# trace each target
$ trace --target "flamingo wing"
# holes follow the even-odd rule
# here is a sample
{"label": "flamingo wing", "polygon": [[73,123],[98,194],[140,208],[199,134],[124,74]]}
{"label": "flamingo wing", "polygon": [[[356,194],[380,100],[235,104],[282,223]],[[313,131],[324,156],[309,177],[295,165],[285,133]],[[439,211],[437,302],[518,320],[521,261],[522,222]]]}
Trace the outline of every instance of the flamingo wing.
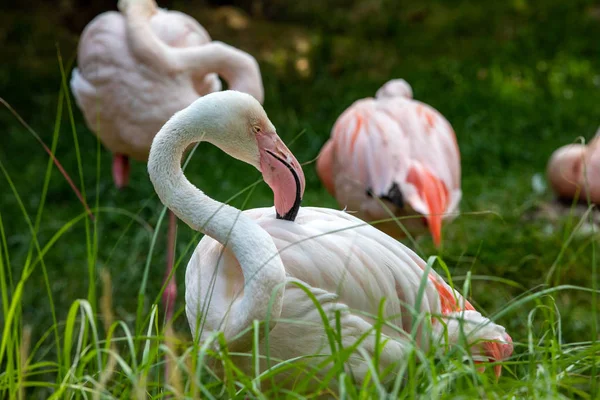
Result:
{"label": "flamingo wing", "polygon": [[[372,332],[382,299],[384,299],[383,316],[388,323],[380,328],[384,338],[389,338],[381,362],[382,370],[402,360],[413,321],[411,309],[417,306],[420,286],[424,281],[424,288],[417,312],[449,317],[463,310],[471,311],[490,324],[485,340],[507,340],[504,329],[480,316],[464,298],[432,270],[425,276],[426,263],[408,248],[377,229],[344,212],[329,209],[302,207],[294,223],[275,219],[275,208],[263,208],[244,211],[271,235],[282,259],[288,278],[281,317],[269,335],[269,349],[271,356],[280,359],[291,358],[299,354],[330,354],[321,316],[312,300],[298,284],[308,290],[321,305],[332,326],[336,326],[336,312],[340,313],[341,334],[346,347],[366,333],[365,348],[373,350],[375,344]],[[194,333],[200,310],[204,319],[204,335],[226,324],[229,305],[242,299],[244,283],[239,265],[231,253],[211,238],[205,237],[196,250],[186,271],[186,298],[188,318]],[[433,339],[418,333],[416,343],[427,349]],[[433,319],[433,331],[438,333],[437,340],[443,340],[443,324]]]}
{"label": "flamingo wing", "polygon": [[392,206],[403,208],[403,198],[398,186],[405,172],[405,158],[399,157],[400,153],[406,155],[410,149],[394,120],[377,109],[377,101],[373,99],[364,99],[356,102],[340,116],[333,127],[329,147],[323,150],[325,154],[329,151],[334,155],[330,169],[337,200],[343,206],[347,206],[349,210],[358,211],[360,216],[368,220],[387,218],[391,215],[381,207],[381,199],[388,200]]}
{"label": "flamingo wing", "polygon": [[461,180],[460,154],[454,131],[448,121],[435,109],[419,101],[401,98],[382,99],[379,104],[382,110],[399,125],[402,134],[410,145],[410,159],[415,164],[419,164],[440,182],[445,187],[451,198],[447,206],[447,211],[453,211],[458,204],[461,194],[460,188]]}

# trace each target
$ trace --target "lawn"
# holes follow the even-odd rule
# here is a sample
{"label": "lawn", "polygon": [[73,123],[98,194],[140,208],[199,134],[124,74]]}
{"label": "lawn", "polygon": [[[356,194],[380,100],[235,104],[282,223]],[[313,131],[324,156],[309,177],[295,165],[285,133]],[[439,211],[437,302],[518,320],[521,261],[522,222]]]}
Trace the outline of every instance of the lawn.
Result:
{"label": "lawn", "polygon": [[[463,0],[414,2],[401,6],[388,0],[362,2],[338,1],[339,7],[323,4],[288,6],[274,0],[261,18],[250,18],[246,27],[237,29],[225,13],[176,1],[172,7],[190,14],[206,27],[213,37],[253,53],[259,61],[265,86],[265,108],[280,135],[303,165],[307,184],[303,205],[338,207],[317,179],[313,162],[338,115],[356,99],[371,96],[388,79],[402,77],[412,85],[416,98],[435,107],[453,124],[462,156],[463,197],[460,217],[444,228],[444,245],[436,250],[428,236],[404,242],[424,257],[440,255],[460,288],[470,275],[469,297],[483,314],[497,317],[515,341],[515,355],[505,364],[503,377],[496,383],[489,374],[477,375],[470,366],[445,360],[434,367],[439,381],[426,374],[415,361],[406,372],[413,383],[402,387],[398,395],[404,398],[429,397],[600,398],[600,378],[598,233],[576,234],[577,225],[592,214],[565,213],[562,219],[547,218],[536,210],[554,200],[548,189],[533,191],[532,180],[545,181],[545,166],[553,149],[581,138],[590,139],[600,124],[600,8],[591,1],[544,1],[512,0],[495,4]],[[87,129],[67,87],[79,32],[65,25],[62,14],[45,5],[29,12],[16,7],[0,14],[0,97],[10,104],[50,147],[84,194],[97,219],[89,220],[76,196],[55,167],[48,172],[49,157],[19,120],[5,108],[0,112],[1,141],[0,152],[0,253],[2,296],[0,366],[0,394],[10,399],[24,380],[26,398],[88,398],[95,389],[86,373],[99,382],[111,358],[88,349],[98,331],[100,346],[117,346],[123,359],[108,381],[110,393],[118,398],[160,397],[162,320],[151,321],[153,306],[160,297],[165,257],[166,220],[157,226],[163,208],[151,187],[144,164],[134,162],[130,187],[120,191],[113,187],[110,170],[111,156]],[[231,159],[210,145],[200,145],[186,171],[189,179],[219,201],[226,201],[260,177],[252,167]],[[177,246],[178,312],[174,328],[182,342],[178,353],[200,351],[191,344],[183,303],[185,265],[200,236],[180,222]],[[130,329],[131,346],[123,339],[107,345],[101,317],[91,319],[99,326],[79,332],[77,299],[89,300],[90,313],[98,313],[110,298],[110,310]],[[238,386],[222,383],[204,375],[195,381],[183,373],[185,393],[203,390],[203,397],[261,396],[248,379],[237,378]],[[249,208],[272,205],[272,192],[261,182],[247,199],[243,194],[231,201],[232,206]],[[372,383],[334,396],[377,396],[383,389]],[[111,295],[101,300],[103,271],[111,273]],[[26,375],[18,359],[21,350],[30,356]],[[114,331],[114,337],[127,338],[122,326]],[[20,342],[30,340],[29,350]]]}

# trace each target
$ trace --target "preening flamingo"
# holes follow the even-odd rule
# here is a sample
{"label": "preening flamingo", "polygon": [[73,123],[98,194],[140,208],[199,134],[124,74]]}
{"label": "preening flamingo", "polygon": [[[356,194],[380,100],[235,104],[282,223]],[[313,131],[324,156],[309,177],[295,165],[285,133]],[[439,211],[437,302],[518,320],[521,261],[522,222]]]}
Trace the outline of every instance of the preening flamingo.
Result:
{"label": "preening flamingo", "polygon": [[579,144],[572,144],[566,145],[556,150],[552,155],[549,161],[547,169],[547,174],[552,188],[559,197],[567,199],[572,199],[578,196],[579,200],[586,203],[589,199],[593,203],[600,204],[600,129],[598,129],[595,136],[587,145]]}
{"label": "preening flamingo", "polygon": [[[388,82],[377,91],[375,98],[362,99],[355,102],[338,118],[332,130],[331,137],[322,148],[317,161],[317,173],[329,193],[333,195],[341,206],[356,212],[358,217],[368,222],[416,214],[421,214],[425,218],[404,218],[401,222],[410,233],[417,234],[428,227],[437,246],[441,243],[442,220],[449,220],[458,209],[462,193],[460,186],[461,174],[460,155],[454,131],[448,121],[438,112],[427,104],[412,99],[412,87],[403,79],[395,79]],[[395,220],[375,224],[377,228],[396,238],[404,237],[404,232]]]}
{"label": "preening flamingo", "polygon": [[[306,182],[299,163],[281,140],[260,103],[249,95],[234,91],[223,91],[204,96],[173,116],[154,138],[148,162],[149,176],[161,201],[192,229],[205,233],[188,264],[186,272],[186,312],[192,333],[202,341],[215,331],[222,331],[229,342],[229,351],[249,352],[253,341],[251,328],[254,320],[265,321],[267,314],[271,315],[268,340],[270,355],[274,360],[287,360],[295,357],[331,353],[319,311],[298,283],[306,287],[320,303],[332,326],[337,326],[335,313],[339,311],[342,340],[345,347],[352,345],[361,335],[370,332],[360,346],[372,356],[377,345],[372,315],[377,315],[381,299],[385,298],[384,317],[399,330],[383,325],[381,343],[386,343],[379,357],[379,368],[383,370],[401,360],[410,347],[411,307],[417,308],[419,285],[424,281],[424,295],[417,311],[440,316],[432,321],[432,335],[417,335],[417,343],[424,348],[440,344],[455,345],[459,340],[459,319],[463,319],[472,353],[479,359],[502,360],[512,354],[512,341],[504,328],[483,317],[433,270],[424,278],[426,263],[403,244],[351,215],[339,210],[300,206]],[[191,143],[207,141],[233,157],[254,166],[274,192],[275,206],[242,211],[212,199],[187,180],[180,166],[183,152]],[[358,352],[347,364],[360,382],[367,374],[367,364]],[[246,373],[255,374],[252,357],[238,357],[235,365]],[[260,355],[266,354],[267,341],[263,335],[260,339]],[[317,357],[304,360],[316,369],[322,359]],[[262,357],[261,368],[266,369],[266,360]],[[498,376],[501,371],[498,364],[494,370]],[[445,337],[443,320],[448,330]]]}
{"label": "preening flamingo", "polygon": [[[78,67],[73,70],[71,85],[76,100],[83,113],[88,126],[114,155],[112,168],[114,181],[119,188],[127,185],[129,177],[129,157],[146,162],[154,135],[174,113],[184,108],[201,96],[222,89],[217,74],[222,76],[231,88],[249,93],[262,102],[263,88],[259,67],[255,59],[248,54],[223,43],[212,41],[203,27],[193,18],[180,12],[159,9],[153,0],[121,0],[118,4],[121,12],[108,12],[101,14],[86,26],[81,37],[78,50]],[[170,276],[174,259],[176,217],[169,212],[168,248],[166,278]],[[176,293],[176,284],[173,276],[162,295],[167,321],[172,318]]]}

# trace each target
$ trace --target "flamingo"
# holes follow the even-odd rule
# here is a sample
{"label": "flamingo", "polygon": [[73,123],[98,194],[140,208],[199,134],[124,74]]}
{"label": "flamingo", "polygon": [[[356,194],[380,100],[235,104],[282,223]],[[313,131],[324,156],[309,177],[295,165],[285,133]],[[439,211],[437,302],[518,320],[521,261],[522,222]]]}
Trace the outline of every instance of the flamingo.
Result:
{"label": "flamingo", "polygon": [[600,204],[600,129],[598,129],[595,136],[587,145],[579,144],[571,144],[563,146],[556,150],[552,155],[549,161],[547,169],[547,174],[552,188],[559,197],[567,199],[572,199],[578,196],[580,200],[585,201],[589,199],[592,203]]}
{"label": "flamingo", "polygon": [[[454,131],[448,121],[438,112],[426,104],[412,99],[413,94],[411,86],[404,79],[395,79],[388,82],[377,91],[375,98],[367,98],[356,101],[338,118],[332,130],[331,137],[323,147],[317,160],[317,173],[329,193],[334,196],[340,205],[356,212],[358,217],[368,222],[416,214],[422,214],[423,218],[407,218],[402,221],[405,228],[414,234],[420,234],[427,226],[437,247],[441,243],[442,220],[451,220],[452,214],[457,211],[462,194],[460,186],[461,173],[460,154]],[[377,223],[376,227],[396,238],[404,237],[404,230],[397,221]]]}
{"label": "flamingo", "polygon": [[[417,341],[424,348],[439,344],[451,346],[458,343],[461,324],[469,338],[473,356],[483,360],[503,360],[512,353],[512,340],[503,327],[484,317],[433,270],[425,275],[426,263],[411,250],[393,238],[346,212],[332,209],[300,206],[305,186],[304,176],[299,163],[280,138],[260,103],[247,94],[234,91],[221,91],[204,96],[173,116],[155,136],[148,161],[149,177],[162,203],[191,228],[204,233],[187,266],[185,299],[188,322],[194,337],[204,342],[215,332],[223,332],[230,351],[249,352],[253,343],[253,320],[265,321],[270,312],[268,341],[263,328],[259,329],[259,353],[265,355],[268,348],[272,359],[281,360],[316,354],[330,354],[324,326],[319,312],[303,288],[316,298],[332,326],[341,326],[343,347],[350,347],[363,333],[368,335],[359,347],[372,356],[378,347],[373,328],[381,300],[385,298],[384,317],[401,330],[382,326],[380,343],[386,343],[379,356],[379,367],[383,370],[402,359],[409,352],[408,337],[411,326],[411,306],[422,313],[440,316],[432,321],[432,335],[426,340],[417,335]],[[180,166],[184,150],[194,142],[209,142],[233,157],[257,168],[274,193],[274,207],[240,210],[214,200],[187,180]],[[361,382],[368,373],[367,363],[358,353],[347,362],[356,379]],[[255,373],[252,357],[235,358],[236,367],[249,374]],[[309,358],[305,361],[315,368],[323,359]],[[424,287],[422,301],[417,305],[418,291],[423,281]],[[268,365],[263,356],[259,363],[263,371]],[[495,373],[500,376],[501,366],[495,365]]]}
{"label": "flamingo", "polygon": [[[83,112],[87,125],[113,154],[112,174],[117,189],[127,186],[129,178],[129,158],[146,162],[153,137],[172,114],[186,107],[199,97],[222,89],[217,73],[226,80],[231,88],[249,93],[263,102],[263,86],[259,68],[255,59],[248,54],[223,43],[212,41],[204,28],[193,18],[180,12],[159,9],[153,0],[122,0],[117,4],[121,12],[104,12],[89,23],[83,31],[78,48],[78,67],[73,70],[70,84],[78,106]],[[177,290],[175,277],[169,280],[174,262],[176,223],[175,215],[169,213],[167,264],[165,275],[166,286],[162,298],[167,321],[172,318]]]}

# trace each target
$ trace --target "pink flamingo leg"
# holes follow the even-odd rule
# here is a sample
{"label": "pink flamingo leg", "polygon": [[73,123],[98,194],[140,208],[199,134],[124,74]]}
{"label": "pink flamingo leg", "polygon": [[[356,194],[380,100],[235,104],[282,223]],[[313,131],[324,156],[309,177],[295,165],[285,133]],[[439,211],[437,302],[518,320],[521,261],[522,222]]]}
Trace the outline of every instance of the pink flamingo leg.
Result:
{"label": "pink flamingo leg", "polygon": [[121,189],[128,186],[129,180],[129,173],[130,169],[129,160],[128,156],[120,153],[115,153],[113,157],[112,171],[113,175],[113,179],[115,184],[118,189]]}
{"label": "pink flamingo leg", "polygon": [[[169,217],[169,221],[167,241],[167,266],[163,283],[163,287],[166,282],[166,286],[162,295],[162,303],[165,314],[165,318],[167,325],[171,323],[174,311],[177,293],[176,278],[174,274],[169,278],[173,269],[175,257],[175,250],[176,228],[177,219],[174,213],[169,210],[168,213]],[[168,359],[169,355],[165,355],[165,369],[164,374],[166,383],[171,381],[170,376],[170,362]]]}
{"label": "pink flamingo leg", "polygon": [[167,321],[171,321],[174,311],[177,292],[176,279],[174,274],[169,280],[174,264],[175,256],[175,249],[176,227],[177,219],[174,213],[168,210],[169,222],[167,244],[167,266],[163,286],[166,282],[166,286],[162,296],[162,301],[165,312],[165,317]]}

